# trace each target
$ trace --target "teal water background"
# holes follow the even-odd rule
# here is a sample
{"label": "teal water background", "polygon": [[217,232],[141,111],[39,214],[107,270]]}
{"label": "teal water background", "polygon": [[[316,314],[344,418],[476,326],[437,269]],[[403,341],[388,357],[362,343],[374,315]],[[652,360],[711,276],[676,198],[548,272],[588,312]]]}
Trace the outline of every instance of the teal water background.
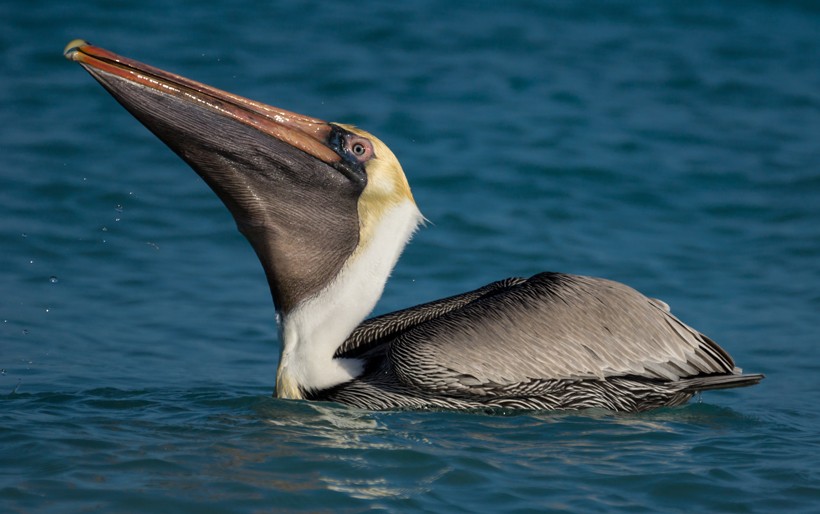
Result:
{"label": "teal water background", "polygon": [[[819,512],[820,508],[820,361],[817,324],[820,313],[820,9],[809,1],[579,2],[174,2],[43,2],[0,5],[0,131],[0,509],[4,512],[354,512],[371,509],[393,512]],[[722,344],[746,371],[767,373],[767,380],[755,388],[709,393],[685,406],[633,416],[593,412],[497,416],[444,412],[367,413],[334,405],[284,401],[271,398],[279,350],[273,310],[260,265],[219,201],[191,171],[109,97],[78,65],[63,60],[62,47],[76,37],[157,66],[290,110],[361,126],[384,139],[399,156],[429,225],[418,233],[397,267],[376,311],[384,312],[483,285],[497,278],[554,270],[618,279],[671,304],[675,313]]]}

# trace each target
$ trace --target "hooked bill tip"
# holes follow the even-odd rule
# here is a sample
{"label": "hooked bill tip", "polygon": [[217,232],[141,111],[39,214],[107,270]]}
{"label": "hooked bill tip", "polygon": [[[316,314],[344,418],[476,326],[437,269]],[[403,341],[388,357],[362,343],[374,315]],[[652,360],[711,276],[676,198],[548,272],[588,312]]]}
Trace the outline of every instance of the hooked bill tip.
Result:
{"label": "hooked bill tip", "polygon": [[65,47],[63,51],[64,57],[70,60],[75,60],[75,54],[79,51],[81,47],[89,45],[89,43],[84,40],[80,39],[74,39],[68,43]]}

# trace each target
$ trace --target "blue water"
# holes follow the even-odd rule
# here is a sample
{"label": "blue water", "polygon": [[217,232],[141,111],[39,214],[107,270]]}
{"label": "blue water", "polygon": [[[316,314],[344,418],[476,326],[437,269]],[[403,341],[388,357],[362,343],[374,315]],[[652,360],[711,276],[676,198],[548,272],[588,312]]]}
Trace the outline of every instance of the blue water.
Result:
{"label": "blue water", "polygon": [[[0,509],[4,512],[354,512],[372,508],[392,512],[820,512],[820,344],[820,11],[813,2],[405,2],[175,2],[46,1],[0,5],[0,357]],[[755,388],[709,393],[685,406],[638,415],[591,412],[496,416],[443,412],[363,412],[335,405],[274,400],[271,396],[279,352],[274,315],[261,267],[224,208],[200,180],[109,97],[78,65],[63,60],[62,47],[75,37],[240,94],[321,118],[358,124],[385,140],[400,157],[429,225],[418,233],[397,267],[376,311],[383,312],[476,287],[502,277],[553,270],[609,277],[669,302],[675,313],[722,344],[745,370],[768,375]]]}

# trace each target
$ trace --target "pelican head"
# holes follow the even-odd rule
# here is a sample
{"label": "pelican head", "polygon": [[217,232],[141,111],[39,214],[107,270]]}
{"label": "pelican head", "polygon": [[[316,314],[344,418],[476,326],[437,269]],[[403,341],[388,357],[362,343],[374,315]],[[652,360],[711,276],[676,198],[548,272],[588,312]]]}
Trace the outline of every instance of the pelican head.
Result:
{"label": "pelican head", "polygon": [[247,99],[121,56],[76,39],[63,50],[67,59],[78,62],[127,110],[194,169],[229,209],[238,227],[252,245],[264,268],[279,320],[282,348],[276,391],[280,397],[301,398],[306,391],[327,388],[350,380],[362,373],[362,363],[353,359],[333,359],[333,354],[355,327],[372,311],[401,252],[422,219],[396,155],[378,138],[353,126],[327,122]]}

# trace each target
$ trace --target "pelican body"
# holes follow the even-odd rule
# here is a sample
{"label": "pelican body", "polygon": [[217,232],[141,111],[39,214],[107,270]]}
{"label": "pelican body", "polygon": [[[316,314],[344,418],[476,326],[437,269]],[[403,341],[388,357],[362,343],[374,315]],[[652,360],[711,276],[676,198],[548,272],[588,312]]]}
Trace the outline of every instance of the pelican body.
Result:
{"label": "pelican body", "polygon": [[557,273],[541,273],[529,278],[510,278],[458,295],[366,320],[381,295],[387,279],[400,254],[423,219],[398,160],[385,144],[365,131],[344,124],[330,123],[253,101],[120,56],[77,39],[63,50],[66,57],[81,64],[114,98],[197,172],[228,208],[262,263],[271,291],[280,328],[281,352],[275,394],[282,398],[332,401],[368,409],[427,408],[464,409],[576,409],[593,407],[632,412],[682,404],[698,391],[753,385],[764,377],[759,374],[743,374],[719,345],[674,317],[665,303],[646,297],[626,285],[602,279]]}

